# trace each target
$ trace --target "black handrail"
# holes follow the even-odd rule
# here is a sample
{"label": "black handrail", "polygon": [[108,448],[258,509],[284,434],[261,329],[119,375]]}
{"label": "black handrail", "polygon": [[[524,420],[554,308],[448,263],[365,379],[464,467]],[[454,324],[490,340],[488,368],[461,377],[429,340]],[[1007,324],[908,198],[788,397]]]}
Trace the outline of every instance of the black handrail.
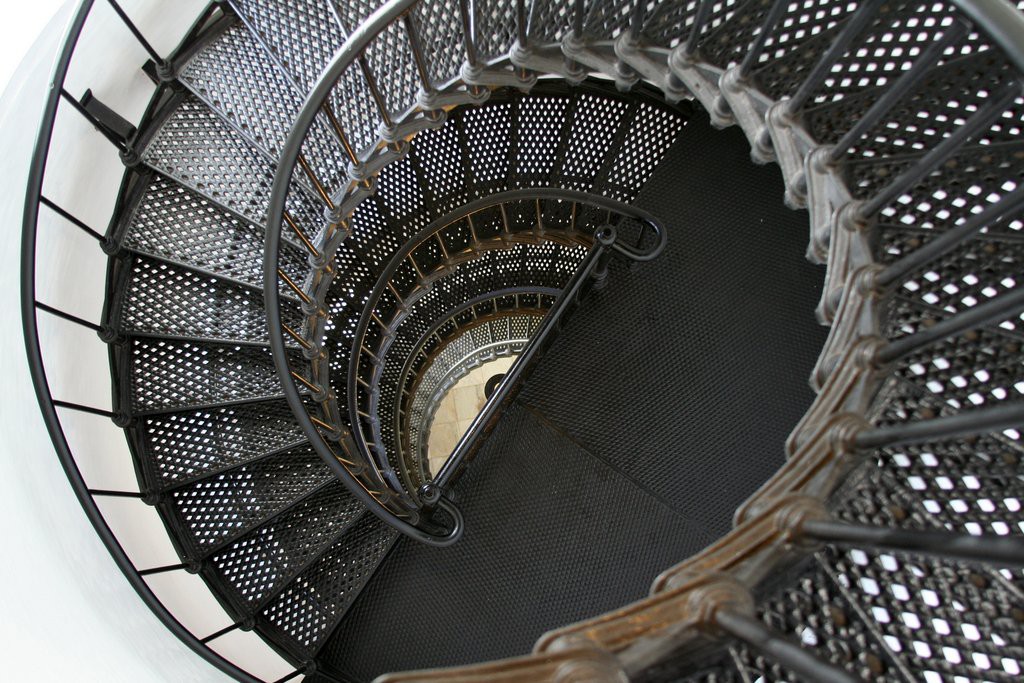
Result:
{"label": "black handrail", "polygon": [[[199,638],[178,621],[159,600],[146,583],[142,572],[133,563],[106,522],[94,499],[94,495],[104,495],[103,491],[90,491],[78,467],[57,413],[57,405],[76,410],[73,404],[56,401],[51,394],[42,358],[37,319],[37,310],[51,310],[36,301],[36,243],[40,205],[50,205],[43,197],[42,189],[58,109],[68,71],[84,27],[94,6],[94,0],[82,0],[72,18],[64,36],[61,49],[55,63],[31,162],[26,190],[21,251],[21,309],[24,339],[30,374],[43,419],[61,465],[86,516],[117,566],[141,599],[164,625],[189,648],[220,671],[244,683],[261,683],[260,679],[254,677],[211,649],[206,643],[211,637]],[[126,16],[119,13],[122,19],[132,27]],[[81,407],[88,412],[97,412],[94,408]]]}
{"label": "black handrail", "polygon": [[[527,188],[500,192],[476,199],[434,221],[409,240],[393,257],[380,275],[361,312],[353,338],[349,358],[347,382],[348,408],[347,412],[357,448],[372,463],[369,447],[360,428],[357,379],[364,341],[376,307],[398,269],[416,250],[425,241],[457,221],[485,209],[521,201],[547,200],[568,202],[597,208],[621,217],[633,218],[641,222],[642,228],[650,230],[654,234],[653,246],[643,249],[615,241],[609,248],[626,257],[639,262],[649,261],[662,253],[667,242],[667,232],[660,220],[645,210],[600,195],[559,188]],[[382,468],[388,466],[385,461],[377,464]]]}
{"label": "black handrail", "polygon": [[300,393],[292,377],[286,353],[277,283],[281,229],[290,184],[304,141],[316,118],[339,78],[362,54],[371,41],[420,0],[392,0],[379,8],[348,36],[344,44],[336,53],[308,95],[281,150],[269,203],[264,264],[264,294],[269,336],[274,361],[286,400],[296,419],[317,453],[347,489],[375,515],[387,524],[404,534],[426,544],[438,546],[449,546],[461,537],[463,526],[461,515],[456,508],[445,501],[440,502],[454,520],[453,528],[444,536],[433,535],[400,518],[377,500],[345,467],[328,445],[303,404]]}
{"label": "black handrail", "polygon": [[547,315],[527,347],[507,372],[433,480],[420,488],[420,496],[428,505],[435,504],[449,487],[469,457],[481,447],[483,440],[493,427],[503,407],[512,401],[525,375],[539,360],[580,300],[593,279],[602,276],[602,271],[607,268],[608,258],[617,241],[616,230],[610,226],[605,226],[596,233],[594,245]]}

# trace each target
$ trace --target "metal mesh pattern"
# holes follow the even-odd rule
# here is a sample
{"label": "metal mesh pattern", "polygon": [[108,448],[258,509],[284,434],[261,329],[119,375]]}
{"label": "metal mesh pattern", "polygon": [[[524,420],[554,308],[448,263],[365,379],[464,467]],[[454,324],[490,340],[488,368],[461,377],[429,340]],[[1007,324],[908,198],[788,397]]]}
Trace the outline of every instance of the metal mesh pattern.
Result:
{"label": "metal mesh pattern", "polygon": [[472,0],[471,4],[473,15],[474,33],[473,38],[478,57],[485,61],[507,57],[515,37],[516,17],[515,3],[502,0]]}
{"label": "metal mesh pattern", "polygon": [[574,5],[563,0],[535,0],[530,5],[530,12],[528,24],[528,38],[530,45],[544,45],[561,41],[564,35],[569,32],[575,12]]}
{"label": "metal mesh pattern", "polygon": [[423,131],[415,138],[413,149],[410,153],[416,160],[422,176],[422,188],[431,194],[438,211],[443,214],[455,209],[467,201],[468,194],[466,170],[462,162],[462,149],[460,145],[461,127],[450,123],[437,129]]}
{"label": "metal mesh pattern", "polygon": [[[896,373],[907,381],[931,393],[948,405],[959,409],[977,407],[1024,398],[1024,359],[1021,348],[1022,334],[1013,335],[987,327],[956,337],[937,342],[907,356],[899,362]],[[916,321],[901,320],[900,331],[911,335],[936,319],[933,310]],[[1011,319],[1019,328],[1024,314],[1020,313]]]}
{"label": "metal mesh pattern", "polygon": [[412,14],[432,84],[436,87],[442,86],[457,77],[464,61],[465,51],[458,0],[433,0],[429,2],[420,2],[412,9]]}
{"label": "metal mesh pattern", "polygon": [[344,42],[344,37],[327,0],[230,0],[236,10],[248,23],[299,85],[305,95],[311,89],[333,54]]}
{"label": "metal mesh pattern", "polygon": [[[656,5],[645,22],[642,34],[645,40],[655,46],[673,48],[688,39],[701,0],[682,0],[678,2],[661,2]],[[706,22],[701,33],[706,34],[730,19],[744,0],[720,0],[713,3]]]}
{"label": "metal mesh pattern", "polygon": [[[153,174],[142,196],[132,212],[122,243],[127,248],[151,254],[206,270],[262,288],[263,230],[228,213],[202,196],[198,195],[165,176]],[[280,251],[280,265],[285,272],[295,276],[305,268],[303,256],[299,249],[284,241]]]}
{"label": "metal mesh pattern", "polygon": [[[122,331],[156,333],[199,338],[257,342],[267,342],[267,327],[262,294],[259,290],[240,286],[165,263],[139,256],[131,260],[131,270],[120,320]],[[282,306],[285,322],[295,328],[299,325],[300,313],[295,303],[286,300]]]}
{"label": "metal mesh pattern", "polygon": [[331,479],[333,475],[311,448],[307,446],[287,453],[230,470],[219,475],[201,480],[173,492],[172,505],[192,541],[192,547],[203,555],[210,549],[259,525],[298,498],[314,490]]}
{"label": "metal mesh pattern", "polygon": [[[888,486],[879,490],[896,490],[889,500],[877,505],[879,509],[889,508],[892,518],[886,522],[898,526],[910,510],[916,513],[916,519],[930,520],[931,525],[961,530],[971,534],[1024,535],[1019,519],[1021,502],[1024,498],[1024,484],[1019,475],[1019,463],[1024,455],[1019,446],[1002,435],[994,434],[964,442],[942,441],[907,447],[885,449],[877,454],[877,466],[887,478]],[[1001,569],[1001,576],[1019,585],[1024,585],[1020,571]],[[876,496],[868,494],[866,499],[873,502]]]}
{"label": "metal mesh pattern", "polygon": [[[237,23],[189,61],[178,78],[255,144],[275,159],[303,102],[300,94],[245,26]],[[338,188],[340,181],[347,181],[341,148],[331,135],[323,121],[318,121],[308,135],[305,144],[306,156],[314,165],[322,181],[332,191]]]}
{"label": "metal mesh pattern", "polygon": [[634,4],[629,0],[606,0],[599,2],[591,2],[587,14],[584,26],[585,34],[592,39],[607,40],[617,38],[622,31],[629,27]]}
{"label": "metal mesh pattern", "polygon": [[212,471],[242,463],[305,439],[285,401],[280,400],[203,410],[185,411],[146,418],[143,422],[142,442],[161,482],[165,485],[183,481]]}
{"label": "metal mesh pattern", "polygon": [[887,646],[909,666],[925,674],[930,671],[949,677],[966,675],[970,680],[1018,681],[1024,654],[1014,635],[1019,629],[1019,604],[1000,588],[993,577],[951,564],[945,565],[918,557],[913,558],[854,550],[829,560],[840,581],[849,586],[862,608],[871,614]]}
{"label": "metal mesh pattern", "polygon": [[[901,100],[895,108],[866,134],[848,154],[849,159],[871,158],[880,164],[885,156],[927,151],[962,125],[964,120],[983,103],[996,88],[1008,81],[1011,71],[1005,60],[994,51],[986,51],[939,66],[914,90]],[[862,116],[880,95],[880,89],[874,88],[808,110],[806,117],[808,128],[817,139],[823,142],[835,142]],[[988,134],[982,134],[979,138],[987,144],[1018,141],[1021,131],[1022,109],[1018,105],[1005,113]],[[908,165],[912,158],[898,158],[889,163]]]}
{"label": "metal mesh pattern", "polygon": [[580,96],[575,106],[572,127],[569,137],[575,144],[567,144],[562,174],[567,188],[581,190],[589,188],[610,152],[615,141],[615,134],[624,120],[630,107],[622,100],[584,96]]}
{"label": "metal mesh pattern", "polygon": [[157,409],[182,408],[199,404],[264,398],[280,394],[280,388],[269,349],[263,348],[172,340],[134,339],[131,343],[131,357],[133,400],[133,408],[140,411]]}
{"label": "metal mesh pattern", "polygon": [[311,566],[303,571],[263,612],[262,616],[292,642],[294,650],[304,658],[312,655],[342,617],[356,596],[370,578],[397,536],[397,532],[386,526],[374,516],[366,515]]}
{"label": "metal mesh pattern", "polygon": [[[879,552],[854,550],[825,552],[827,564],[866,614],[870,615],[885,647],[895,654],[915,678],[941,676],[963,676],[973,680],[1009,681],[1018,679],[1024,659],[1024,649],[1014,636],[1024,615],[1021,599],[997,573],[983,569],[972,569],[955,562]],[[866,472],[837,497],[835,515],[847,521],[886,526],[930,527],[939,520],[935,518],[936,502],[927,503],[921,493],[933,487],[945,489],[979,483],[972,474],[953,485],[948,476],[935,476],[935,469],[924,479],[903,469],[912,462],[905,453],[891,451],[865,466]],[[926,446],[916,457],[919,473],[921,464],[931,463],[931,468],[943,468]],[[987,467],[984,454],[977,458],[971,454],[969,468]],[[900,398],[900,393],[888,394],[892,398]],[[963,455],[953,461],[963,463]]]}
{"label": "metal mesh pattern", "polygon": [[[334,482],[307,498],[292,505],[288,509],[231,544],[211,558],[211,563],[234,589],[245,604],[251,608],[267,601],[274,593],[279,591],[327,547],[335,542],[364,511],[363,506],[350,495],[339,482]],[[324,470],[322,476],[312,481],[317,484],[332,480],[333,475],[314,454],[307,466]],[[307,473],[298,475],[305,480],[313,479]]]}
{"label": "metal mesh pattern", "polygon": [[625,136],[608,172],[607,181],[607,195],[623,201],[630,202],[647,182],[667,151],[674,143],[683,127],[683,122],[666,110],[646,104],[639,104],[631,126]]}
{"label": "metal mesh pattern", "polygon": [[[376,37],[364,53],[369,69],[376,81],[381,84],[379,91],[384,100],[387,110],[392,114],[402,113],[414,105],[421,83],[417,72],[409,39],[402,23],[392,23]],[[336,4],[342,28],[349,34],[365,20],[380,4],[375,0],[345,0]]]}
{"label": "metal mesh pattern", "polygon": [[[189,95],[182,101],[148,144],[143,153],[143,160],[154,169],[171,176],[192,189],[255,222],[262,223],[265,219],[274,172],[272,165],[250,144],[244,140],[201,101]],[[320,214],[319,210],[311,206],[312,201],[293,179],[289,200],[291,213],[301,221]]]}
{"label": "metal mesh pattern", "polygon": [[519,137],[513,169],[513,174],[525,185],[542,183],[552,176],[562,152],[562,132],[566,125],[565,119],[570,102],[567,98],[537,97],[522,100],[519,104],[518,117],[518,124],[522,132]]}
{"label": "metal mesh pattern", "polygon": [[[849,0],[804,0],[789,4],[765,41],[765,47],[758,59],[759,64],[780,59],[790,52],[799,49],[802,44],[842,22],[855,10],[858,4]],[[769,10],[774,3],[770,0],[750,0],[744,4],[723,24],[700,42],[700,53],[704,60],[720,68],[728,68],[743,59],[749,47],[760,32]]]}
{"label": "metal mesh pattern", "polygon": [[[848,585],[841,583],[831,574],[829,562],[816,555],[797,571],[786,572],[786,580],[770,588],[767,594],[758,600],[759,617],[769,626],[810,650],[819,658],[845,670],[860,680],[904,682],[904,676],[885,646],[879,640],[873,623],[866,621]],[[804,680],[743,643],[732,646],[732,653],[749,680],[780,681],[799,681]]]}

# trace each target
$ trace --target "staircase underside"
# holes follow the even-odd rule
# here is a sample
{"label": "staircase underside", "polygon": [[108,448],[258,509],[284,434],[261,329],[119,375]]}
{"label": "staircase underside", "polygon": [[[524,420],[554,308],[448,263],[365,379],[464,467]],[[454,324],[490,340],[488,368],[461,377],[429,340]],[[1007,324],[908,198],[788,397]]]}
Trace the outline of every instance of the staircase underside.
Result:
{"label": "staircase underside", "polygon": [[749,146],[738,128],[717,132],[700,113],[693,118],[635,203],[665,220],[670,236],[667,251],[656,261],[633,268],[614,264],[607,289],[592,294],[575,314],[457,486],[456,495],[468,523],[464,538],[452,549],[437,549],[400,539],[323,649],[321,661],[343,677],[363,681],[388,671],[461,664],[528,653],[541,632],[642,599],[658,572],[701,549],[730,529],[733,511],[783,463],[783,443],[814,397],[806,381],[827,333],[813,318],[821,287],[821,269],[804,260],[807,216],[782,206],[783,184],[776,166],[759,167],[749,161]]}

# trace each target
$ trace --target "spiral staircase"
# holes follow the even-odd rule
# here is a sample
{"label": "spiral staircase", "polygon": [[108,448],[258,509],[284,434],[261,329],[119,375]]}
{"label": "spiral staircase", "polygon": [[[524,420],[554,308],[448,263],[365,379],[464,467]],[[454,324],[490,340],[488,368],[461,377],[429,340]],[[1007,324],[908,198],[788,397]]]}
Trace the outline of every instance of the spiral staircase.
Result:
{"label": "spiral staircase", "polygon": [[[94,2],[82,3],[59,61],[29,186],[24,237],[24,328],[40,404],[71,484],[126,577],[169,628],[211,663],[239,680],[384,681],[1017,681],[1024,666],[1024,470],[1021,463],[1024,416],[1024,222],[1024,2],[778,0],[390,0],[230,0],[210,4],[171,54],[160,55],[118,2],[104,0],[147,52],[154,93],[142,120],[131,123],[94,95],[66,91],[63,83]],[[126,169],[108,228],[100,231],[43,191],[55,115],[61,105],[94,127],[117,151]],[[102,317],[97,321],[39,300],[35,260],[40,212],[51,212],[88,236],[108,259]],[[107,407],[76,403],[52,391],[37,327],[44,315],[96,332],[109,349],[112,403]],[[440,470],[428,465],[428,435],[440,401],[467,371],[500,355],[518,359]],[[85,481],[66,436],[69,413],[112,420],[129,444],[138,490],[110,489]],[[157,510],[179,562],[138,567],[105,521],[98,500],[134,499]],[[155,577],[197,574],[231,623],[206,634],[187,630],[153,592]],[[288,668],[280,675],[235,664],[216,643],[252,631]]]}

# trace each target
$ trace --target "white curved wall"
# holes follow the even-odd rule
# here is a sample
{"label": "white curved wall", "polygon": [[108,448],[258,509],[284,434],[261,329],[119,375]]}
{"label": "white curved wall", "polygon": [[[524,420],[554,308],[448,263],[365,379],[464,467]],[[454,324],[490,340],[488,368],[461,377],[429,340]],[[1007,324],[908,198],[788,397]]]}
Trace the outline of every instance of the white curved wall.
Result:
{"label": "white curved wall", "polygon": [[[58,462],[40,417],[25,358],[19,305],[21,218],[27,172],[52,64],[72,8],[66,5],[43,31],[0,99],[0,179],[6,189],[0,198],[0,307],[3,390],[0,394],[0,537],[5,558],[0,564],[0,638],[5,652],[0,676],[3,680],[150,681],[223,681],[228,679],[179,642],[151,613],[121,575],[85,517]],[[96,321],[105,266],[90,241],[49,214],[40,220],[40,299]],[[109,148],[91,128],[65,116],[56,133],[51,168],[73,164],[93,171],[74,180],[49,177],[46,193],[78,210],[102,232],[122,172]],[[84,48],[69,78],[69,91],[78,96],[88,86],[127,118],[137,121],[153,88],[137,68],[144,59],[137,46],[126,40]],[[93,333],[84,334],[40,313],[40,330],[45,350],[55,350],[58,360],[47,367],[55,396],[110,404],[105,351]],[[96,488],[135,489],[123,436],[107,421],[62,411],[70,442],[81,458],[86,481]],[[124,515],[127,551],[133,556],[156,560],[167,556],[166,537],[153,536],[158,529],[134,510]],[[203,588],[187,581],[167,589],[168,600],[188,601],[194,591],[200,604],[210,599]],[[150,37],[160,51],[170,51],[192,19]],[[200,629],[227,618],[215,610],[190,611]],[[139,2],[124,2],[125,9],[145,25],[148,10]],[[204,2],[154,3],[194,14]],[[103,64],[128,64],[126,73],[104,73]],[[67,286],[71,273],[83,275],[89,287]],[[250,650],[244,639],[233,647]],[[96,6],[109,13],[109,8],[100,0]],[[233,646],[230,640],[222,641],[222,650]]]}

